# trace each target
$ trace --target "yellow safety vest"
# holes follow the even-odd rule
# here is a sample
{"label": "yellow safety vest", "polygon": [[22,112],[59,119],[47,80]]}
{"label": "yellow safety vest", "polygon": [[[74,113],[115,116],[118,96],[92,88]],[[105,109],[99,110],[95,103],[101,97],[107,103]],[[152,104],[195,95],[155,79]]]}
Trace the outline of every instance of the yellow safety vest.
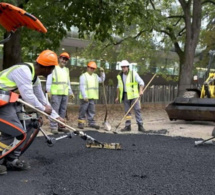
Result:
{"label": "yellow safety vest", "polygon": [[[23,64],[25,63],[21,64],[15,65],[0,72],[0,89],[6,90],[8,91],[16,89],[17,87],[16,83],[12,81],[8,78],[9,73],[15,69],[20,67],[26,64]],[[32,82],[33,81],[35,74],[35,70],[33,65],[31,64],[29,64],[27,65],[31,67],[32,78]]]}
{"label": "yellow safety vest", "polygon": [[[138,84],[135,79],[135,72],[133,71],[129,71],[129,72],[126,79],[126,83],[127,95],[127,99],[130,100],[136,98],[138,98],[139,97]],[[122,74],[117,75],[118,83],[120,94],[120,102],[122,101],[123,93],[124,89],[123,91],[123,85]]]}
{"label": "yellow safety vest", "polygon": [[70,82],[69,69],[65,67],[61,68],[60,66],[56,66],[52,73],[52,81],[51,90],[51,94],[56,95],[68,95],[69,93],[69,86]]}
{"label": "yellow safety vest", "polygon": [[[98,99],[99,95],[99,88],[98,75],[94,73],[91,75],[87,72],[83,74],[85,77],[85,83],[86,81],[85,85],[86,85],[85,91],[88,99]],[[79,94],[79,98],[82,99],[83,99],[81,92]]]}

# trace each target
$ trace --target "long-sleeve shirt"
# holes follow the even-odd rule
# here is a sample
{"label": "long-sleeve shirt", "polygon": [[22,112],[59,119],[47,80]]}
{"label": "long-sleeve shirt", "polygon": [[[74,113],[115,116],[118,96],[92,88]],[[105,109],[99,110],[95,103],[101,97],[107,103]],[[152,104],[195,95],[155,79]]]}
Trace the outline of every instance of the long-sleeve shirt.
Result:
{"label": "long-sleeve shirt", "polygon": [[[135,80],[139,85],[144,87],[145,85],[144,81],[143,80],[136,71],[135,73],[134,71]],[[122,75],[123,79],[124,92],[127,92],[126,86],[126,82],[127,76],[128,75],[124,74]],[[119,84],[118,83],[117,88],[119,88]]]}
{"label": "long-sleeve shirt", "polygon": [[[24,66],[24,65],[17,68],[15,69],[8,74],[8,78],[12,81],[15,82],[22,98],[24,101],[30,104],[36,108],[42,111],[46,110],[45,109],[45,105],[50,105],[49,101],[46,99],[41,86],[41,82],[39,78],[38,77],[36,81],[33,86],[32,83],[32,74],[28,66]],[[59,116],[53,109],[51,115],[54,118],[60,117]]]}
{"label": "long-sleeve shirt", "polygon": [[[80,93],[81,91],[82,96],[84,99],[87,98],[86,92],[85,88],[86,90],[86,76],[85,78],[84,74],[82,74],[79,79],[80,89]],[[105,73],[103,72],[101,72],[101,76],[100,78],[97,74],[98,78],[98,82],[101,83],[105,81]]]}
{"label": "long-sleeve shirt", "polygon": [[[53,73],[49,74],[51,75],[48,75],[46,83],[46,90],[49,94],[51,90],[52,80]],[[71,88],[70,79],[68,82],[69,91],[69,95],[73,94],[73,92]],[[62,68],[62,71],[65,71],[65,68]]]}

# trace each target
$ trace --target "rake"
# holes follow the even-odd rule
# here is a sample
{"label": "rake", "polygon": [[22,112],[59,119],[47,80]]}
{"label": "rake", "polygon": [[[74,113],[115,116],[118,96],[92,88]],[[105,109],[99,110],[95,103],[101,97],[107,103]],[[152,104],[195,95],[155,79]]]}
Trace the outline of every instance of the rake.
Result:
{"label": "rake", "polygon": [[26,102],[19,98],[16,101],[21,103],[34,110],[50,118],[56,122],[66,127],[70,130],[72,131],[72,132],[68,134],[55,139],[56,138],[50,138],[40,127],[40,130],[46,138],[48,143],[51,145],[53,145],[57,140],[65,138],[72,138],[74,133],[74,135],[77,135],[83,139],[87,141],[90,142],[85,145],[89,148],[96,148],[113,149],[121,149],[121,144],[119,143],[105,143],[98,141],[92,137],[81,131],[79,131],[72,127],[64,123],[63,122],[52,117],[46,113],[36,108],[30,104]]}
{"label": "rake", "polygon": [[[136,103],[140,100],[141,96],[139,96],[134,102],[126,113],[123,117],[119,123],[116,127],[114,131],[112,132],[116,134],[118,133],[117,130],[121,124],[122,122],[127,116],[130,112]],[[143,92],[144,93],[147,88],[154,78],[155,78],[156,74],[155,73],[144,89]]]}

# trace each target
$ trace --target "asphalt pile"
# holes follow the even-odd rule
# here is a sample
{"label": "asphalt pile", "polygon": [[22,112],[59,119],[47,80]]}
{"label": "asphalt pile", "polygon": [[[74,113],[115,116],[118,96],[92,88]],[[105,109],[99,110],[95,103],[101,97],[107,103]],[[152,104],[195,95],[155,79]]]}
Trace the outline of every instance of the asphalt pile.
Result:
{"label": "asphalt pile", "polygon": [[90,131],[86,133],[101,142],[122,143],[122,150],[113,150],[86,148],[86,142],[79,137],[75,137],[71,139],[65,139],[57,141],[53,147],[46,146],[45,137],[38,137],[22,157],[22,159],[30,161],[31,169],[27,171],[9,171],[7,175],[1,177],[1,194],[38,195],[83,195],[87,194],[98,195],[134,195],[163,195],[172,194],[176,195],[180,194],[199,195],[214,194],[215,188],[214,181],[215,183],[215,146],[212,145],[208,146],[194,147],[194,142],[196,139],[177,137],[169,137],[161,135],[141,134],[107,134]]}

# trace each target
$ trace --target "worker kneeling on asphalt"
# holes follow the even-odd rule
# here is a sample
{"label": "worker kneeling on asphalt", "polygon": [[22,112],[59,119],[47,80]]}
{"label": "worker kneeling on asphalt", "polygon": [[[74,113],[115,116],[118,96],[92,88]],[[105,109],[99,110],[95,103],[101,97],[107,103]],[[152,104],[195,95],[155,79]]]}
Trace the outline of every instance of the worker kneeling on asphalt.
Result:
{"label": "worker kneeling on asphalt", "polygon": [[79,80],[80,84],[80,92],[79,96],[80,100],[80,105],[78,123],[78,128],[83,129],[84,129],[84,125],[87,117],[89,127],[96,128],[94,129],[99,129],[100,127],[99,126],[95,124],[94,115],[95,117],[95,104],[94,100],[100,99],[99,98],[99,83],[104,82],[105,78],[104,68],[100,68],[101,73],[100,77],[96,74],[93,72],[96,70],[97,66],[95,62],[92,61],[87,64],[87,72],[86,72],[81,75]]}
{"label": "worker kneeling on asphalt", "polygon": [[[46,84],[46,90],[49,95],[50,93],[51,104],[52,108],[59,114],[61,118],[65,118],[66,114],[67,107],[69,95],[70,95],[73,100],[74,96],[70,83],[70,79],[69,68],[65,67],[68,62],[70,57],[68,53],[64,52],[60,54],[59,59],[59,66],[55,66],[55,68],[52,73],[48,76]],[[54,134],[58,134],[58,132],[62,132],[66,133],[70,131],[66,129],[66,128],[56,122],[52,120],[50,120],[50,124],[51,132]]]}
{"label": "worker kneeling on asphalt", "polygon": [[31,135],[38,131],[38,126],[36,127],[31,120],[24,125],[19,117],[21,112],[22,114],[24,109],[23,105],[17,102],[11,103],[9,102],[3,105],[4,101],[4,97],[11,95],[11,91],[18,90],[22,99],[36,108],[42,111],[63,122],[64,121],[52,108],[46,99],[41,86],[40,79],[37,77],[40,75],[46,77],[52,72],[54,68],[58,63],[57,55],[53,51],[45,50],[38,57],[34,65],[31,65],[23,63],[18,64],[11,67],[0,72],[0,94],[3,96],[0,96],[0,130],[1,134],[0,145],[0,174],[4,174],[7,173],[7,168],[11,169],[20,170],[25,170],[30,168],[29,163],[19,159],[19,158],[29,146],[32,142]]}
{"label": "worker kneeling on asphalt", "polygon": [[[129,69],[129,63],[127,60],[123,60],[120,64],[122,70],[118,76],[117,77],[118,82],[117,91],[117,97],[115,101],[117,103],[123,101],[124,105],[125,113],[127,113],[129,109],[136,100],[138,98],[143,95],[144,82],[140,77],[138,73]],[[138,100],[134,107],[133,106],[135,113],[136,121],[138,125],[138,131],[142,131],[141,132],[145,131],[144,127],[143,126],[143,122],[141,112],[140,102]],[[127,131],[131,131],[131,113],[129,113],[126,117],[125,127],[121,130],[122,132]],[[138,88],[138,83],[139,85],[139,91]]]}

